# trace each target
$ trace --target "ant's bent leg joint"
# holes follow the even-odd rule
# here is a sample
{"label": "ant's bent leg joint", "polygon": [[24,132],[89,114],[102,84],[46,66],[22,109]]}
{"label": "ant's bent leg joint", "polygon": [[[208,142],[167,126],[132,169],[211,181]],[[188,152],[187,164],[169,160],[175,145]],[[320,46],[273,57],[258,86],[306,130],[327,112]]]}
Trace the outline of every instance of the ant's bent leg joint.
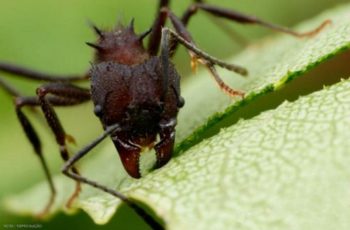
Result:
{"label": "ant's bent leg joint", "polygon": [[[39,87],[36,92],[38,97],[39,102],[47,122],[55,136],[56,141],[59,146],[60,153],[63,160],[66,161],[69,159],[69,155],[66,144],[66,140],[74,142],[74,139],[70,136],[66,134],[56,113],[53,107],[50,103],[46,96],[46,95],[50,93],[54,94],[59,94],[60,88],[59,84],[44,85]],[[80,183],[77,181],[75,190],[69,199],[66,205],[69,209],[76,197],[78,196],[81,189]],[[72,167],[72,171],[77,174],[79,174],[77,167]],[[62,93],[62,88],[61,91]]]}
{"label": "ant's bent leg joint", "polygon": [[199,8],[197,4],[199,3],[195,3],[191,5],[190,5],[183,14],[181,18],[181,22],[182,21],[184,25],[187,25],[190,19],[193,15],[197,13],[198,9]]}
{"label": "ant's bent leg joint", "polygon": [[36,93],[39,97],[43,97],[47,94],[47,90],[42,86],[38,88],[37,87]]}
{"label": "ant's bent leg joint", "polygon": [[24,102],[23,98],[19,97],[16,97],[14,100],[15,105],[16,109],[19,109],[23,107],[24,106]]}

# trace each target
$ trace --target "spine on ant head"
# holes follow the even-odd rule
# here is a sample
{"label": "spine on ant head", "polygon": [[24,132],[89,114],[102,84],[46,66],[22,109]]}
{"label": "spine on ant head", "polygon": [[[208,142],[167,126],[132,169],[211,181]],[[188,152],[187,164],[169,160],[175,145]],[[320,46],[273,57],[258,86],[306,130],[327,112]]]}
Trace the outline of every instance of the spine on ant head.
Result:
{"label": "spine on ant head", "polygon": [[110,61],[122,64],[129,65],[136,65],[141,63],[150,58],[149,57],[148,51],[144,48],[142,40],[152,31],[148,30],[141,34],[137,35],[134,30],[134,19],[132,19],[129,25],[125,27],[120,23],[112,30],[108,31],[104,31],[100,29],[94,25],[91,26],[98,37],[97,43],[93,43],[87,42],[86,44],[96,50],[95,59],[96,63],[102,62],[106,62]]}

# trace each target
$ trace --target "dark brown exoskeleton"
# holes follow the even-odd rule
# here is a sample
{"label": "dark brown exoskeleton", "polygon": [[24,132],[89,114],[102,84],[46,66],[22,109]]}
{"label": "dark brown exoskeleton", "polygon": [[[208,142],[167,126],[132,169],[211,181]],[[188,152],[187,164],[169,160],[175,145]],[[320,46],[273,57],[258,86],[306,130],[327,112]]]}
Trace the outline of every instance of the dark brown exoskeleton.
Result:
{"label": "dark brown exoskeleton", "polygon": [[97,47],[97,60],[98,64],[93,66],[90,72],[91,80],[91,93],[95,108],[95,113],[100,119],[104,127],[112,126],[117,124],[118,128],[110,135],[117,149],[123,164],[128,173],[135,178],[140,178],[139,165],[140,152],[143,147],[153,147],[158,134],[161,140],[154,146],[157,157],[156,167],[160,167],[169,161],[174,144],[176,119],[179,108],[183,106],[184,102],[180,95],[180,77],[171,63],[156,56],[151,56],[142,45],[142,40],[150,31],[140,35],[135,34],[132,21],[130,25],[125,28],[121,25],[111,32],[99,32],[100,38],[97,44],[92,46]]}
{"label": "dark brown exoskeleton", "polygon": [[[138,206],[118,191],[107,187],[80,175],[74,164],[104,139],[110,136],[129,175],[135,178],[140,178],[139,163],[140,154],[143,148],[155,148],[157,159],[155,167],[161,167],[171,159],[175,138],[175,129],[178,111],[185,104],[180,92],[180,77],[170,59],[173,55],[179,43],[187,48],[194,64],[198,61],[206,66],[222,90],[232,96],[239,96],[243,97],[244,93],[231,88],[222,81],[215,69],[215,65],[225,68],[243,75],[248,74],[244,68],[223,62],[198,49],[186,27],[191,18],[199,9],[215,16],[247,24],[257,24],[298,37],[311,36],[318,33],[329,21],[325,21],[317,29],[304,33],[298,33],[286,28],[269,23],[253,17],[230,10],[204,3],[198,0],[189,6],[181,18],[176,17],[168,7],[170,0],[160,0],[157,16],[150,30],[138,35],[134,32],[133,21],[126,27],[120,24],[115,28],[109,31],[103,31],[92,25],[99,38],[97,43],[86,43],[96,50],[96,57],[89,72],[81,76],[61,76],[45,74],[10,64],[0,62],[0,71],[35,80],[43,80],[49,82],[37,88],[36,97],[25,97],[5,81],[0,78],[0,86],[15,98],[16,113],[25,133],[39,158],[43,167],[51,189],[51,197],[40,216],[48,213],[54,201],[56,191],[49,171],[42,153],[40,140],[33,126],[21,109],[25,106],[40,106],[50,127],[54,134],[62,157],[65,163],[62,169],[63,173],[77,182],[75,191],[67,203],[68,207],[80,193],[80,183],[85,183],[102,190],[121,199],[136,211],[149,224],[153,227],[162,227]],[[91,100],[94,104],[94,112],[100,119],[105,130],[102,135],[69,159],[66,141],[75,141],[64,130],[54,110],[58,106],[72,106]],[[88,80],[91,82],[91,88],[86,90],[71,83]],[[163,26],[168,18],[176,31]],[[149,44],[146,49],[143,45],[143,39],[149,35]],[[160,47],[160,56],[157,55]]]}

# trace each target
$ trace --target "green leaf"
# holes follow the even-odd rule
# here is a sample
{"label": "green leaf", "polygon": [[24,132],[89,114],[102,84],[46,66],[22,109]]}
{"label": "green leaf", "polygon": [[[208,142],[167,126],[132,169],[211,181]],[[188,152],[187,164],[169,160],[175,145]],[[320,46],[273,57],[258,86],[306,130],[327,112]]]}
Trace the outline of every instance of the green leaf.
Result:
{"label": "green leaf", "polygon": [[273,39],[269,38],[258,44],[251,46],[229,62],[240,64],[248,68],[249,72],[248,78],[243,79],[231,73],[221,71],[220,73],[228,84],[246,92],[246,98],[242,101],[233,100],[219,90],[215,83],[210,77],[204,76],[193,77],[183,88],[183,93],[186,99],[186,106],[179,115],[178,138],[181,139],[187,138],[179,145],[181,149],[192,145],[201,140],[203,133],[220,121],[230,116],[235,112],[243,105],[251,102],[263,95],[281,88],[289,82],[305,73],[319,64],[328,60],[341,52],[349,49],[350,45],[350,16],[349,12],[350,7],[347,5],[326,12],[313,20],[302,24],[294,29],[298,31],[307,31],[316,27],[321,24],[325,19],[332,19],[332,24],[326,28],[320,33],[312,38],[299,39],[286,35],[281,35]]}
{"label": "green leaf", "polygon": [[235,125],[223,130],[217,135],[200,143],[172,161],[165,167],[132,184],[128,189],[130,196],[149,204],[166,222],[170,229],[227,229],[228,225],[232,229],[350,229],[350,189],[349,185],[350,177],[350,81],[348,80],[308,96],[303,97],[294,103],[285,102],[276,109],[264,113],[250,120],[242,120]]}
{"label": "green leaf", "polygon": [[[326,229],[332,218],[338,218],[336,224],[348,226],[346,215],[346,202],[338,197],[347,198],[344,184],[350,174],[346,169],[346,148],[347,124],[350,110],[346,99],[349,83],[344,82],[338,86],[304,98],[293,104],[284,104],[279,108],[250,120],[240,122],[210,139],[199,144],[182,154],[172,159],[168,165],[147,175],[139,180],[132,179],[126,175],[119,161],[114,148],[110,143],[103,148],[95,150],[91,157],[80,166],[82,174],[122,191],[131,197],[147,204],[163,219],[169,228],[175,229],[202,228],[213,229],[234,226],[238,229],[243,228],[262,226],[281,229],[313,226],[318,225]],[[186,100],[186,107],[180,112],[177,130],[178,152],[184,151],[202,139],[204,133],[214,125],[220,125],[220,120],[230,116],[244,104],[251,103],[259,96],[278,89],[322,62],[349,48],[350,44],[350,4],[325,13],[315,19],[300,26],[296,30],[301,31],[313,29],[326,19],[331,19],[333,23],[313,38],[298,39],[282,35],[249,48],[231,61],[248,67],[250,74],[246,80],[231,73],[220,72],[228,83],[247,92],[247,97],[242,101],[233,100],[222,93],[205,71],[200,73],[183,87],[183,94]],[[99,224],[106,223],[112,217],[121,201],[88,186],[84,186],[81,195],[74,205],[84,210]],[[26,214],[38,213],[45,206],[49,194],[46,181],[29,190],[6,200],[7,207],[16,212]],[[65,203],[74,188],[74,182],[60,175],[55,178],[58,194],[52,213],[65,208]]]}

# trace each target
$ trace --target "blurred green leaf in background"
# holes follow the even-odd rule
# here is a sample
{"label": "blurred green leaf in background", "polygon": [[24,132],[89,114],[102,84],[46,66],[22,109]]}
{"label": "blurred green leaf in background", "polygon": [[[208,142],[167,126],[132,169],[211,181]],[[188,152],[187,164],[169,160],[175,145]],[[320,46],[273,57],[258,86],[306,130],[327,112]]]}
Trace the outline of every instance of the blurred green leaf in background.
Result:
{"label": "blurred green leaf in background", "polygon": [[[136,30],[143,31],[149,27],[154,17],[157,1],[153,0],[125,1],[94,1],[90,0],[60,1],[46,1],[42,0],[28,1],[9,1],[1,0],[0,17],[0,60],[15,63],[43,71],[57,73],[82,73],[89,68],[89,62],[92,58],[92,52],[83,42],[94,40],[94,35],[86,24],[87,20],[91,20],[102,27],[109,28],[114,25],[118,18],[126,22],[135,16]],[[0,172],[2,176],[0,186],[0,198],[20,192],[44,178],[40,165],[32,151],[31,147],[25,138],[15,116],[12,100],[4,92],[0,90]],[[269,0],[262,3],[254,1],[234,2],[227,0],[220,0],[212,3],[242,11],[276,23],[291,26],[299,22],[312,17],[327,9],[345,1],[312,0],[306,1],[285,1]],[[200,47],[212,54],[221,58],[229,57],[244,47],[236,43],[224,33],[202,13],[192,20],[189,28]],[[59,109],[58,111],[68,132],[77,138],[78,146],[82,146],[102,131],[100,124],[93,114],[91,104],[69,109]],[[146,228],[141,221],[126,209],[121,209],[113,220],[105,226],[97,226],[83,213],[73,216],[60,215],[47,222],[42,223],[44,228],[51,229],[74,228],[78,226],[85,229],[112,228],[118,227],[123,228]],[[50,168],[57,173],[62,163],[52,135],[46,128],[41,116],[30,116],[36,127],[40,127],[39,133],[43,140],[45,156],[49,159]],[[254,26],[233,25],[223,22],[250,43],[271,32]],[[8,213],[1,206],[0,211],[0,224],[34,223],[39,221],[14,216]],[[189,71],[189,60],[183,49],[176,57],[175,61],[182,75],[186,76]],[[37,85],[32,83],[8,77],[18,88],[28,95],[32,95]],[[174,1],[172,4],[174,11],[179,15],[192,1]],[[189,84],[193,81],[185,79],[184,82]],[[249,70],[254,67],[246,66]]]}

